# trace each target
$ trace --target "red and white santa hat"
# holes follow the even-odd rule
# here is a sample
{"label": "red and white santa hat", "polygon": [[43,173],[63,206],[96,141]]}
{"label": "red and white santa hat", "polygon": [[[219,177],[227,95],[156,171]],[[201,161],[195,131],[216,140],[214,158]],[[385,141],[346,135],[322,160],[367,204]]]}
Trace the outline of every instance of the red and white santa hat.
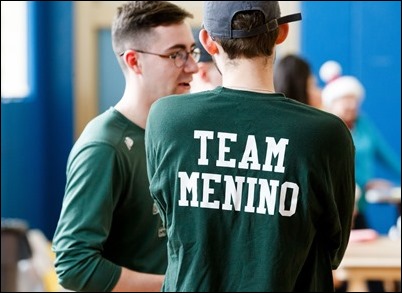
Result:
{"label": "red and white santa hat", "polygon": [[320,77],[326,84],[322,91],[322,101],[324,106],[326,107],[330,106],[333,101],[339,98],[343,97],[347,95],[352,95],[361,101],[363,100],[365,93],[364,87],[362,85],[359,80],[352,76],[341,76],[342,72],[342,69],[339,63],[331,60],[324,63],[321,67],[319,73]]}

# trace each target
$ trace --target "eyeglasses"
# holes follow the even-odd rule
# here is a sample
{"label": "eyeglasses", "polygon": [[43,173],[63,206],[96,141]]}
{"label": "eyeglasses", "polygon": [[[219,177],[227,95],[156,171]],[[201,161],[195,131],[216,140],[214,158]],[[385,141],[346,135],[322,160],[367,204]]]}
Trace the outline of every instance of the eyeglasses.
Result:
{"label": "eyeglasses", "polygon": [[[198,62],[200,58],[201,52],[199,48],[194,48],[189,52],[185,51],[184,49],[180,49],[180,50],[172,54],[166,55],[149,52],[144,51],[140,50],[132,49],[133,50],[140,53],[148,54],[158,56],[162,58],[168,58],[174,60],[176,67],[180,68],[184,66],[188,59],[189,55],[191,55],[195,62]],[[123,56],[125,52],[123,52],[119,54],[119,56]]]}

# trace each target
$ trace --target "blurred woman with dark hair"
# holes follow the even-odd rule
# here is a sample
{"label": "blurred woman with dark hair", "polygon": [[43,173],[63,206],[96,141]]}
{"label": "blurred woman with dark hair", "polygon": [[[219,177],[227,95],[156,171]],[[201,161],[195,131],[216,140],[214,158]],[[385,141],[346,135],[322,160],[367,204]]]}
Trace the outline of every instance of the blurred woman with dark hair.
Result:
{"label": "blurred woman with dark hair", "polygon": [[316,79],[311,70],[309,63],[304,59],[295,55],[287,55],[280,60],[276,66],[274,73],[274,80],[275,90],[284,94],[289,98],[299,101],[303,103],[317,108],[321,108],[321,91],[316,82]]}

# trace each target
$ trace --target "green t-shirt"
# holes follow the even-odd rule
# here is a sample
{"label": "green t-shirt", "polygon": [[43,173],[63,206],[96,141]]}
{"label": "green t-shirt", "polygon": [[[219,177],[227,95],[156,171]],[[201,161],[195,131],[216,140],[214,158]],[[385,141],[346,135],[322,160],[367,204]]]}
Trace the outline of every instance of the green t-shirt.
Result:
{"label": "green t-shirt", "polygon": [[339,265],[348,243],[354,205],[354,146],[348,129],[338,117],[287,98],[280,94],[267,94],[239,91],[219,87],[215,90],[194,94],[165,97],[153,104],[148,119],[145,138],[151,194],[156,201],[167,230],[168,242],[168,266],[163,287],[164,291],[254,292],[305,291],[333,291],[332,272]]}
{"label": "green t-shirt", "polygon": [[110,291],[115,285],[121,273],[121,266],[141,272],[164,274],[167,264],[166,239],[162,223],[149,192],[149,184],[146,172],[146,164],[144,140],[144,130],[134,124],[112,107],[89,123],[75,144],[70,154],[67,165],[67,180],[62,210],[53,241],[53,249],[56,254],[56,271],[62,287],[77,291]]}

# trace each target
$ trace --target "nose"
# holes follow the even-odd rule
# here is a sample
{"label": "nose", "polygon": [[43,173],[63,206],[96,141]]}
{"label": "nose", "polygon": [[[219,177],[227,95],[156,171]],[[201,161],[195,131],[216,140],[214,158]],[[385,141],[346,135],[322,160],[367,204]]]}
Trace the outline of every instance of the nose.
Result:
{"label": "nose", "polygon": [[191,55],[189,55],[188,58],[185,63],[184,67],[184,71],[188,73],[192,73],[193,74],[198,72],[198,67],[197,63]]}

